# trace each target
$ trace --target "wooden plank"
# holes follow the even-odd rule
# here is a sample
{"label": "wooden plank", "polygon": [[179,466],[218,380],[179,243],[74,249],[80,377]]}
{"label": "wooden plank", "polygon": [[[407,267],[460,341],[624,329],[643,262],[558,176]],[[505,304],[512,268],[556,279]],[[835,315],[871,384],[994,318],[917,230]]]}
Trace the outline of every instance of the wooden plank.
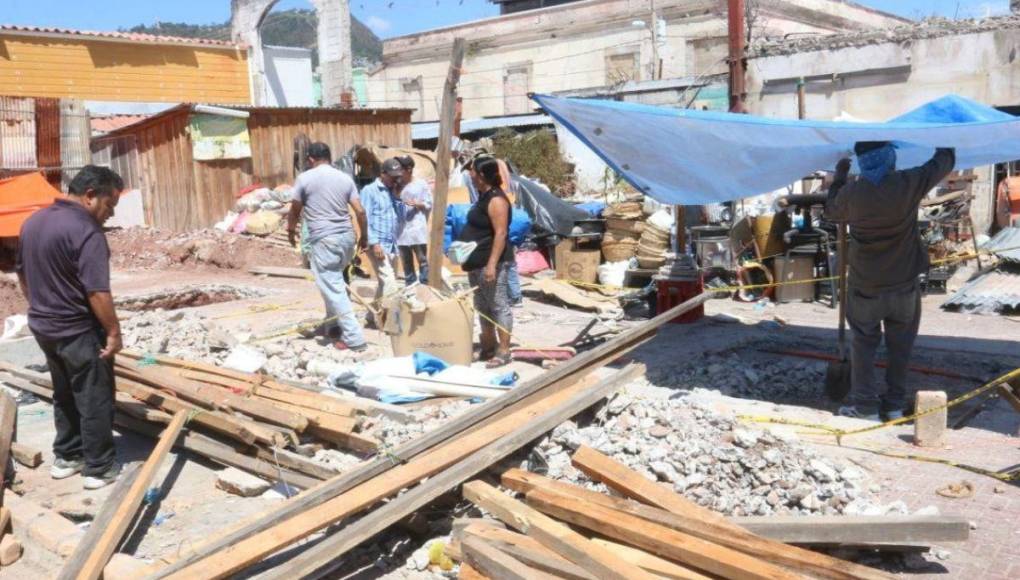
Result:
{"label": "wooden plank", "polygon": [[[335,572],[339,560],[336,556],[343,554],[417,510],[425,506],[447,491],[479,473],[489,466],[553,429],[565,420],[578,414],[643,372],[643,366],[633,364],[590,387],[582,383],[575,389],[577,393],[561,404],[548,400],[541,402],[547,408],[534,420],[516,423],[512,431],[453,466],[444,470],[421,485],[408,491],[346,528],[342,532],[324,540],[268,576],[266,580],[281,579],[296,576],[319,576]],[[509,421],[516,415],[508,415]]]}
{"label": "wooden plank", "polygon": [[85,534],[77,544],[74,551],[61,569],[56,580],[71,580],[75,578],[78,571],[83,570],[92,550],[100,540],[102,535],[114,524],[114,518],[120,506],[120,499],[125,498],[129,491],[138,479],[142,472],[138,465],[133,465],[125,468],[107,498],[90,524]]}
{"label": "wooden plank", "polygon": [[324,411],[301,407],[282,402],[273,402],[279,407],[301,415],[305,417],[309,420],[310,426],[318,426],[332,431],[345,432],[352,432],[356,431],[362,421],[352,416],[337,415]]}
{"label": "wooden plank", "polygon": [[731,518],[732,522],[751,532],[780,542],[805,545],[838,544],[868,545],[873,544],[926,544],[969,540],[970,525],[966,518],[946,515],[934,516],[773,516]]}
{"label": "wooden plank", "polygon": [[598,580],[596,576],[559,555],[531,537],[489,525],[481,524],[472,524],[463,531],[462,540],[469,537],[475,537],[487,541],[498,549],[532,568],[569,580]]}
{"label": "wooden plank", "polygon": [[300,393],[281,391],[272,388],[258,387],[254,391],[254,395],[258,397],[286,403],[292,405],[320,411],[340,416],[355,416],[354,407],[338,399],[332,397],[310,393]]}
{"label": "wooden plank", "polygon": [[275,510],[241,529],[233,530],[209,541],[152,577],[162,578],[218,551],[225,549],[274,525],[280,520],[308,511],[345,492],[394,468],[395,463],[408,461],[482,423],[503,416],[528,403],[531,398],[546,396],[569,385],[579,376],[593,371],[615,360],[647,340],[660,326],[702,305],[715,295],[704,293],[674,307],[650,320],[625,331],[608,341],[507,392],[503,396],[474,407],[450,421],[443,426],[407,443],[378,459],[332,480],[297,499],[283,503]]}
{"label": "wooden plank", "polygon": [[465,38],[457,37],[453,42],[448,73],[445,81],[439,123],[439,133],[436,151],[436,168],[432,215],[428,249],[428,263],[433,265],[429,272],[428,285],[437,289],[442,289],[443,285],[441,273],[443,261],[443,243],[445,231],[444,220],[441,216],[446,216],[452,141],[454,120],[457,104],[457,87],[461,74],[461,69],[466,49]]}
{"label": "wooden plank", "polygon": [[[284,481],[288,484],[297,488],[306,489],[321,483],[318,479],[280,468],[269,462],[242,452],[235,447],[199,433],[188,431],[179,436],[175,445],[223,465],[237,468],[273,481]],[[122,413],[116,413],[114,421],[118,427],[152,437],[158,437],[161,429],[157,426],[126,415]]]}
{"label": "wooden plank", "polygon": [[887,579],[887,575],[873,569],[757,536],[729,522],[725,525],[701,518],[699,511],[693,510],[688,514],[676,514],[634,501],[598,493],[570,484],[559,482],[518,469],[511,469],[503,474],[502,482],[505,487],[524,493],[538,489],[631,516],[728,548],[757,557],[769,562],[818,577],[845,580],[856,578]]}
{"label": "wooden plank", "polygon": [[462,492],[465,498],[512,527],[533,538],[561,556],[600,578],[621,580],[632,579],[650,579],[654,577],[638,567],[622,561],[607,550],[593,543],[567,526],[502,493],[493,487],[479,480],[463,485]]}
{"label": "wooden plank", "polygon": [[6,476],[11,447],[15,432],[17,416],[17,405],[15,400],[5,391],[0,391],[0,507],[3,507],[3,498],[6,487]]}
{"label": "wooden plank", "polygon": [[572,456],[571,461],[574,466],[596,481],[601,482],[622,495],[673,513],[694,515],[699,518],[739,532],[739,527],[728,523],[722,515],[697,505],[660,484],[649,479],[587,446],[581,446]]}
{"label": "wooden plank", "polygon": [[248,269],[249,273],[257,275],[265,275],[275,277],[291,278],[296,279],[314,280],[314,276],[310,270],[303,268],[277,267],[267,266],[253,266]]}
{"label": "wooden plank", "polygon": [[119,364],[116,369],[116,376],[125,378],[163,390],[168,390],[187,400],[210,409],[232,409],[258,420],[281,426],[301,432],[308,426],[307,418],[265,402],[236,395],[224,389],[207,385],[152,367],[139,367],[129,368]]}
{"label": "wooden plank", "polygon": [[466,536],[462,544],[465,560],[472,566],[488,576],[502,580],[555,580],[556,576],[534,568],[530,567],[488,543],[484,539],[473,536]]}
{"label": "wooden plank", "polygon": [[257,456],[270,464],[277,464],[282,467],[304,474],[321,481],[328,479],[337,475],[337,472],[301,455],[285,449],[278,449],[268,450],[260,447],[256,447]]}
{"label": "wooden plank", "polygon": [[11,447],[11,453],[16,461],[22,465],[31,468],[35,468],[42,464],[43,459],[41,451],[17,442],[12,442]]}
{"label": "wooden plank", "polygon": [[148,458],[139,470],[136,478],[124,493],[111,496],[108,501],[116,501],[116,506],[109,518],[107,525],[101,527],[95,526],[88,531],[72,557],[61,571],[59,580],[96,580],[101,576],[105,566],[123,538],[160,466],[173,445],[188,419],[188,412],[178,411],[171,422],[166,428]]}
{"label": "wooden plank", "polygon": [[492,580],[469,564],[463,563],[460,567],[458,574],[458,578],[461,580]]}
{"label": "wooden plank", "polygon": [[593,542],[604,547],[615,555],[626,561],[638,566],[659,577],[678,580],[689,578],[691,571],[687,568],[655,555],[632,547],[625,544],[615,542],[594,536]]}
{"label": "wooden plank", "polygon": [[239,419],[218,411],[205,410],[193,405],[130,380],[122,378],[116,382],[118,389],[147,404],[164,410],[170,413],[174,413],[183,410],[193,413],[192,421],[196,424],[239,441],[248,445],[254,444],[256,440],[265,441],[272,438],[264,433],[259,438],[250,429],[250,425],[243,425]]}
{"label": "wooden plank", "polygon": [[795,579],[803,576],[746,554],[647,521],[640,518],[575,498],[534,489],[526,495],[528,505],[543,513],[574,525],[583,527],[596,533],[654,553],[682,564],[726,578],[766,580]]}

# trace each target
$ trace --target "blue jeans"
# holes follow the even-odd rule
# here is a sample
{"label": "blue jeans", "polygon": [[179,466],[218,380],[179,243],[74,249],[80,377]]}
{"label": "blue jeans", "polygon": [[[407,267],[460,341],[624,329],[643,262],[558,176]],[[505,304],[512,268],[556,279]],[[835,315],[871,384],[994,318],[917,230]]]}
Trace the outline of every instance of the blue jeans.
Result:
{"label": "blue jeans", "polygon": [[508,262],[508,277],[507,284],[511,305],[519,302],[523,299],[521,287],[520,277],[515,257]]}
{"label": "blue jeans", "polygon": [[[404,245],[398,246],[401,260],[403,266],[405,285],[412,285],[416,280],[422,284],[427,284],[428,276],[427,248],[424,243],[417,245]],[[418,265],[418,272],[415,271],[415,259],[417,259]]]}
{"label": "blue jeans", "polygon": [[355,240],[352,232],[327,236],[311,243],[310,262],[316,283],[324,300],[327,320],[327,330],[339,324],[342,339],[348,346],[357,347],[365,343],[362,330],[351,303],[343,273],[355,254]]}

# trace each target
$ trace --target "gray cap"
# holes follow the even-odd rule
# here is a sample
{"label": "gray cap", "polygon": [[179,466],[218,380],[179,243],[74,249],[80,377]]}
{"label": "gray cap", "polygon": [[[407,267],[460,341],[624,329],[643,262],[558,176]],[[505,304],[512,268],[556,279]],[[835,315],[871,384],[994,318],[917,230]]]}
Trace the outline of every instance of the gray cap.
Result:
{"label": "gray cap", "polygon": [[381,173],[394,177],[402,176],[404,172],[403,166],[397,158],[389,158],[383,162],[381,169]]}

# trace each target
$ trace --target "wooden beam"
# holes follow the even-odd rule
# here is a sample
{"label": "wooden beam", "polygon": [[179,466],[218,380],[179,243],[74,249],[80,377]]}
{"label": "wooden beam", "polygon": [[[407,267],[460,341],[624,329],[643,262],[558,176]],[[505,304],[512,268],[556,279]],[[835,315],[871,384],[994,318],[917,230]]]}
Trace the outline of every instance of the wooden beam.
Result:
{"label": "wooden beam", "polygon": [[461,580],[492,580],[491,578],[485,575],[467,563],[462,563],[459,570],[458,577]]}
{"label": "wooden beam", "polygon": [[94,548],[100,541],[103,534],[115,523],[114,519],[120,507],[120,500],[126,497],[129,491],[135,484],[142,472],[138,465],[131,465],[124,469],[107,498],[90,524],[85,534],[77,544],[74,551],[64,564],[56,580],[76,580],[79,569],[84,572],[84,567]]}
{"label": "wooden beam", "polygon": [[593,542],[604,547],[615,555],[626,561],[638,566],[655,575],[664,578],[675,580],[684,580],[690,577],[691,570],[675,563],[650,553],[622,543],[615,542],[599,537],[592,537]]}
{"label": "wooden beam", "polygon": [[498,549],[481,538],[469,536],[464,539],[462,546],[465,559],[469,564],[488,576],[502,580],[554,580],[558,577],[531,567]]}
{"label": "wooden beam", "polygon": [[640,518],[575,498],[536,489],[527,494],[527,504],[539,511],[574,525],[583,527],[596,533],[651,552],[682,564],[726,578],[766,580],[799,579],[803,576],[757,558],[717,544],[649,522]]}
{"label": "wooden beam", "polygon": [[123,538],[160,466],[173,445],[188,419],[188,412],[178,411],[171,422],[166,428],[146,461],[139,470],[131,485],[124,493],[111,496],[107,501],[115,502],[116,507],[110,516],[107,525],[91,527],[76,549],[75,553],[62,570],[58,580],[96,580],[101,576],[105,566]]}
{"label": "wooden beam", "polygon": [[[297,576],[318,576],[333,573],[341,555],[434,500],[442,494],[481,472],[488,467],[599,401],[643,372],[643,366],[633,364],[592,386],[583,381],[571,389],[576,393],[560,404],[548,398],[538,403],[544,409],[539,416],[530,421],[523,421],[513,424],[513,430],[455,465],[442,471],[422,484],[402,494],[332,537],[327,538],[268,576],[265,580],[282,579]],[[507,415],[507,420],[513,421],[515,414]],[[461,435],[462,442],[470,435]]]}
{"label": "wooden beam", "polygon": [[17,462],[29,468],[35,468],[42,464],[43,459],[41,451],[27,446],[18,442],[12,442],[11,447],[11,453]]}
{"label": "wooden beam", "polygon": [[460,544],[468,537],[474,537],[485,540],[501,551],[535,569],[569,580],[598,580],[596,576],[559,555],[531,537],[504,529],[484,524],[471,524],[463,532]]}
{"label": "wooden beam", "polygon": [[651,579],[655,577],[636,566],[622,561],[611,553],[563,524],[506,495],[481,481],[473,481],[463,486],[462,491],[465,498],[512,527],[533,538],[551,550],[599,578],[610,580]]}
{"label": "wooden beam", "polygon": [[690,514],[675,514],[626,499],[601,493],[517,469],[512,469],[503,474],[503,484],[513,490],[525,493],[537,488],[578,499],[583,502],[597,505],[737,550],[787,568],[805,572],[813,576],[838,580],[848,580],[854,578],[888,578],[884,574],[865,566],[843,561],[756,535],[742,528],[719,525],[716,521],[702,519],[698,510],[692,510]]}
{"label": "wooden beam", "polygon": [[120,378],[117,382],[117,389],[147,404],[164,410],[170,413],[176,413],[183,410],[192,413],[194,424],[201,426],[239,441],[248,445],[254,444],[256,440],[265,441],[272,438],[263,432],[261,437],[257,437],[250,429],[251,425],[243,425],[239,419],[221,412],[202,409],[194,405],[130,380]]}
{"label": "wooden beam", "polygon": [[739,527],[728,523],[722,515],[697,505],[658,483],[649,479],[587,446],[583,446],[576,450],[571,459],[571,464],[593,479],[602,483],[624,496],[673,513],[693,515],[701,519],[735,531],[740,531]]}
{"label": "wooden beam", "polygon": [[816,577],[837,580],[847,580],[859,578],[888,579],[887,575],[867,567],[781,543],[777,541],[757,536],[737,526],[731,522],[721,525],[716,521],[702,518],[699,510],[693,510],[685,514],[676,514],[637,502],[591,491],[578,486],[553,480],[518,469],[511,469],[503,474],[502,482],[504,486],[519,492],[526,493],[538,489],[631,516],[722,546]]}
{"label": "wooden beam", "polygon": [[442,289],[443,244],[447,206],[447,197],[449,186],[449,170],[451,163],[451,148],[453,133],[454,118],[456,113],[457,91],[466,45],[464,38],[455,38],[453,43],[448,73],[445,81],[439,123],[439,134],[436,152],[436,171],[428,250],[429,275],[428,284],[433,288]]}
{"label": "wooden beam", "polygon": [[804,545],[823,545],[846,544],[858,545],[881,544],[928,544],[969,540],[970,525],[968,519],[957,516],[809,516],[773,516],[763,516],[732,518],[732,521],[752,533],[785,543]]}
{"label": "wooden beam", "polygon": [[305,417],[263,401],[236,395],[222,388],[206,385],[154,367],[138,367],[130,368],[119,364],[116,369],[116,373],[119,378],[126,378],[158,389],[171,391],[182,398],[210,409],[232,409],[255,419],[301,432],[307,427],[309,421]]}
{"label": "wooden beam", "polygon": [[621,333],[612,339],[507,392],[502,396],[472,408],[440,427],[408,442],[386,455],[329,481],[306,494],[299,500],[285,502],[258,520],[244,527],[211,539],[152,577],[161,578],[166,576],[275,525],[282,520],[312,509],[394,468],[396,464],[408,461],[486,421],[506,415],[536,397],[540,398],[567,386],[584,374],[592,372],[622,356],[648,339],[657,329],[675,318],[700,306],[713,297],[713,293],[705,293],[684,302],[653,318]]}

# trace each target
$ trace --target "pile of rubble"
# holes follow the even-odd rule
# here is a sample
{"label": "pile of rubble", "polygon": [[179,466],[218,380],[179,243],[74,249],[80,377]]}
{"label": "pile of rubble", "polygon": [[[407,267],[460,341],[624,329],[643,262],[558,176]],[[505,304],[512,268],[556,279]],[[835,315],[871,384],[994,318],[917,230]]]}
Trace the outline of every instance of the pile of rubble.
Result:
{"label": "pile of rubble", "polygon": [[809,401],[822,400],[822,392],[827,363],[822,361],[749,354],[738,349],[719,353],[701,353],[691,356],[681,365],[665,365],[649,368],[647,379],[656,386],[673,389],[702,389],[719,391],[723,395],[802,405]]}
{"label": "pile of rubble", "polygon": [[545,471],[548,476],[604,491],[602,484],[593,483],[582,473],[570,465],[570,455],[581,445],[593,447],[653,479],[667,483],[677,492],[703,506],[728,515],[811,514],[863,514],[884,513],[886,509],[873,505],[868,497],[878,488],[870,485],[868,475],[858,467],[821,458],[803,447],[793,438],[751,428],[717,412],[683,399],[639,399],[622,393],[604,407],[593,422],[586,426],[566,421],[541,441],[523,466],[532,471]]}
{"label": "pile of rubble", "polygon": [[294,250],[260,238],[250,237],[209,229],[177,234],[152,228],[135,227],[110,231],[107,236],[111,251],[111,264],[113,268],[125,270],[159,270],[186,265],[202,265],[227,269],[244,269],[254,265],[273,266],[300,266],[300,257]]}
{"label": "pile of rubble", "polygon": [[1020,16],[1013,14],[979,19],[961,19],[957,20],[938,17],[929,18],[916,23],[907,24],[888,29],[879,29],[828,35],[807,36],[785,39],[759,39],[750,50],[752,57],[761,57],[793,54],[797,53],[855,47],[889,43],[904,43],[914,40],[937,38],[945,36],[1020,28]]}

